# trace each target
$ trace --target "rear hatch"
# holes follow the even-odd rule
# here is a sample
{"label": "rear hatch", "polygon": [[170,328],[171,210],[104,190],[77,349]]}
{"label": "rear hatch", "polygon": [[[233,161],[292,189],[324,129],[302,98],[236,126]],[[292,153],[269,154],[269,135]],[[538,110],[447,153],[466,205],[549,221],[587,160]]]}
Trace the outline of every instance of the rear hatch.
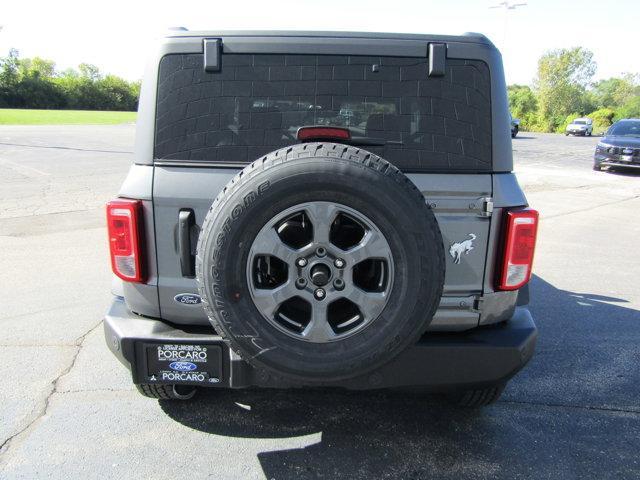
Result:
{"label": "rear hatch", "polygon": [[[139,136],[153,128],[153,145],[139,145],[138,153],[153,155],[153,195],[159,300],[161,317],[176,323],[208,324],[202,307],[181,302],[181,294],[198,292],[193,270],[198,229],[215,197],[242,167],[271,151],[297,143],[296,132],[302,126],[321,125],[347,127],[353,136],[366,139],[364,148],[383,157],[404,171],[423,193],[437,215],[448,257],[444,297],[435,324],[455,321],[468,326],[477,326],[479,315],[474,300],[486,290],[486,258],[492,239],[491,223],[492,171],[511,171],[511,151],[494,138],[508,138],[509,127],[505,98],[491,96],[494,89],[505,93],[499,54],[487,41],[477,37],[426,38],[418,37],[369,38],[283,37],[193,35],[169,40],[159,55],[157,71],[145,80],[141,110],[154,111],[155,125],[139,125]],[[466,241],[474,248],[458,256],[449,249]],[[498,68],[498,75],[492,79],[492,68]]]}

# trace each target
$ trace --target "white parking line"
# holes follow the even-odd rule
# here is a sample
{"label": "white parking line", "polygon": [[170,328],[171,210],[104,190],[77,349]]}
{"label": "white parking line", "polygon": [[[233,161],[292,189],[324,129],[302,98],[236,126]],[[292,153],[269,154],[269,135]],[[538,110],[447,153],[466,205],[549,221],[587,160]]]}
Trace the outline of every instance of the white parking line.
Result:
{"label": "white parking line", "polygon": [[51,174],[32,167],[27,166],[23,165],[4,159],[0,159],[0,165],[6,166],[19,173],[30,177],[29,173],[34,173],[41,176],[47,176],[51,175]]}

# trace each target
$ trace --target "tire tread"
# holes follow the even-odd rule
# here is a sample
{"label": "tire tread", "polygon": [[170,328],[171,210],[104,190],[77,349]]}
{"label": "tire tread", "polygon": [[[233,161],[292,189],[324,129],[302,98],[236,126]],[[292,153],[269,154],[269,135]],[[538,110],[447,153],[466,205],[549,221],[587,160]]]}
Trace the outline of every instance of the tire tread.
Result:
{"label": "tire tread", "polygon": [[161,399],[174,399],[171,385],[145,384],[138,384],[136,386],[139,392],[143,395],[150,398]]}
{"label": "tire tread", "polygon": [[[392,164],[375,154],[352,146],[323,142],[312,142],[286,147],[272,152],[254,161],[231,179],[227,185],[217,196],[210,207],[201,227],[201,232],[208,230],[210,224],[215,221],[224,205],[224,198],[232,195],[246,183],[275,165],[293,162],[300,159],[314,157],[336,158],[354,161],[391,179],[403,188],[416,203],[426,204],[427,208],[431,209],[429,204],[414,183]],[[199,293],[202,300],[202,305],[213,327],[228,347],[250,364],[259,369],[264,368],[252,358],[246,358],[234,344],[233,339],[227,335],[223,326],[216,316],[214,309],[208,300],[202,280],[204,272],[201,271],[204,235],[199,235],[196,251],[196,275]],[[439,290],[434,297],[438,303],[442,295],[445,271],[445,259],[443,255],[433,259],[437,262],[436,269],[440,274],[440,278],[438,282]],[[433,222],[429,231],[424,232],[429,241],[442,243],[442,235],[436,222]],[[409,343],[415,343],[427,328],[428,323],[422,331],[417,331]],[[427,305],[427,311],[435,311],[437,305]]]}

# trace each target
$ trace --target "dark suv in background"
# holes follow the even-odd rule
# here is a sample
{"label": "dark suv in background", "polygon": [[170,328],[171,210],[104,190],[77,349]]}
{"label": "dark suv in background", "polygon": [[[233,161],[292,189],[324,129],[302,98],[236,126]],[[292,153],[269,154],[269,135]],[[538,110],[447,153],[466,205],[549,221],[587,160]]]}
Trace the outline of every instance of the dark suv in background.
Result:
{"label": "dark suv in background", "polygon": [[605,167],[612,170],[616,169],[629,168],[637,169],[640,168],[640,119],[622,119],[611,126],[597,145],[594,156],[594,170],[600,171]]}

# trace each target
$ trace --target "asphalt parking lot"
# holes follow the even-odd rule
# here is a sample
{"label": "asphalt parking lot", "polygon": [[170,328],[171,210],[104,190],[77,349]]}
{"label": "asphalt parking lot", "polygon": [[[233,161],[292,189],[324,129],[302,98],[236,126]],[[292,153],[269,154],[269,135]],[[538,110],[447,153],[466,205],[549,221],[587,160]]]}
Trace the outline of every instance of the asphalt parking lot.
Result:
{"label": "asphalt parking lot", "polygon": [[541,211],[542,219],[532,287],[532,312],[541,330],[536,355],[526,369],[511,382],[499,403],[479,411],[453,409],[437,398],[386,392],[288,391],[225,391],[205,393],[192,403],[176,404],[143,398],[134,390],[124,369],[111,355],[104,344],[101,320],[109,302],[110,278],[102,205],[116,194],[132,160],[134,126],[0,127],[0,357],[4,363],[0,392],[0,478],[27,478],[265,478],[270,479],[303,478],[640,478],[640,262],[638,258],[640,195],[640,174],[595,172],[591,170],[593,148],[599,139],[522,133],[513,142],[519,177],[530,203]]}

